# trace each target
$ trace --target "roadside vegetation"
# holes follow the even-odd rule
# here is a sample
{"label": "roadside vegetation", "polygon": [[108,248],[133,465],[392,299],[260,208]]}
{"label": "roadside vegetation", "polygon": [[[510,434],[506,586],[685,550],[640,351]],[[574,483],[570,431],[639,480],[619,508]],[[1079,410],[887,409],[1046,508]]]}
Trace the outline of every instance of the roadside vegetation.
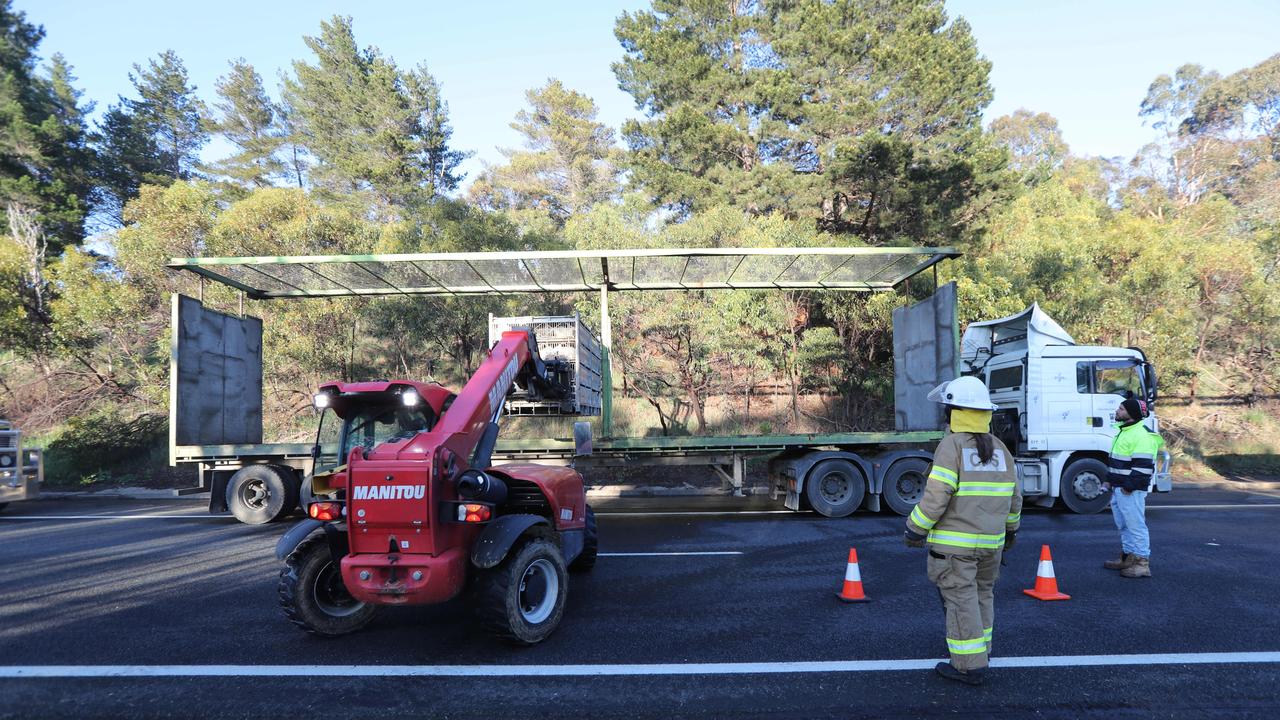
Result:
{"label": "roadside vegetation", "polygon": [[[447,96],[425,64],[408,65],[360,43],[350,17],[323,22],[276,88],[247,59],[233,58],[211,94],[199,94],[176,51],[125,68],[135,89],[127,98],[84,98],[67,63],[11,0],[1,0],[0,197],[7,221],[0,239],[0,411],[47,447],[50,485],[174,482],[166,463],[170,293],[198,294],[194,279],[163,267],[173,257],[660,247],[781,246],[954,246],[965,255],[940,267],[939,280],[958,282],[962,323],[1010,314],[1037,301],[1081,342],[1143,347],[1161,371],[1162,393],[1188,404],[1161,406],[1182,468],[1192,475],[1277,473],[1280,308],[1280,54],[1226,77],[1191,62],[1153,79],[1146,96],[1133,98],[1153,136],[1132,159],[1073,155],[1054,118],[1028,109],[982,123],[991,95],[990,70],[965,21],[934,0],[799,0],[715,5],[667,0],[617,19],[617,81],[637,100],[638,117],[615,129],[598,122],[593,100],[553,79],[530,91],[512,123],[525,141],[471,179],[459,173],[469,149],[453,145]],[[892,423],[891,310],[933,291],[923,278],[896,293],[722,292],[618,295],[613,310],[618,430],[632,434],[757,433],[886,429]],[[322,381],[396,376],[458,384],[478,363],[486,343],[487,315],[580,312],[597,328],[593,298],[561,297],[244,302],[244,311],[265,320],[266,440],[301,440],[311,431],[311,391]],[[238,312],[240,299],[228,288],[206,286],[203,301],[216,309]],[[200,152],[215,137],[233,150],[210,162]]]}

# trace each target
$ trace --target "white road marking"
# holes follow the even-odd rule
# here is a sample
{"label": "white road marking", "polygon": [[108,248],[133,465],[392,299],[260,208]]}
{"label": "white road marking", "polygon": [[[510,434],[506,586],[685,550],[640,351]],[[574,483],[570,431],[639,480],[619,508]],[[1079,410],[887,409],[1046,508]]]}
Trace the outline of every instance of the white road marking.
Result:
{"label": "white road marking", "polygon": [[641,552],[619,553],[598,553],[598,557],[646,557],[669,556],[736,556],[745,554],[741,551],[693,551],[689,552]]}
{"label": "white road marking", "polygon": [[[758,674],[883,672],[932,669],[939,659],[909,659],[790,662],[562,665],[95,665],[0,666],[0,679],[45,678],[158,677],[544,677],[677,675],[682,676]],[[1201,653],[1000,657],[990,660],[994,668],[1047,668],[1093,666],[1243,664],[1280,664],[1280,652],[1205,652]]]}
{"label": "white road marking", "polygon": [[1248,504],[1239,503],[1235,504],[1210,504],[1188,505],[1147,505],[1146,510],[1191,509],[1246,509],[1269,508],[1280,508],[1280,503],[1260,503]]}
{"label": "white road marking", "polygon": [[604,511],[594,513],[598,516],[622,516],[645,517],[680,516],[720,516],[743,515],[770,515],[774,514],[807,515],[814,513],[808,511],[800,512],[788,510],[746,510],[742,511],[639,511],[631,512],[627,511],[617,512]]}
{"label": "white road marking", "polygon": [[213,514],[151,514],[142,513],[138,514],[96,514],[74,515],[0,515],[0,519],[25,520],[60,520],[105,519],[117,520],[140,519],[234,519],[234,515],[226,514],[219,515]]}

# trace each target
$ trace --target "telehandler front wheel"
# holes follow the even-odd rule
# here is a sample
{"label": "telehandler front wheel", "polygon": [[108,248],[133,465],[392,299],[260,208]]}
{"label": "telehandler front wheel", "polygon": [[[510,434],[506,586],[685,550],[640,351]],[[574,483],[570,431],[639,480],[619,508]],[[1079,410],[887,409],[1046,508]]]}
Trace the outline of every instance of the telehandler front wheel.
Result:
{"label": "telehandler front wheel", "polygon": [[545,538],[533,537],[514,547],[503,562],[491,569],[480,571],[476,579],[475,592],[475,606],[479,620],[485,629],[503,639],[517,644],[532,645],[542,641],[556,629],[563,615],[568,587],[568,578],[562,553],[556,544]]}
{"label": "telehandler front wheel", "polygon": [[358,601],[352,597],[343,581],[338,563],[333,560],[329,545],[323,537],[313,537],[303,542],[290,554],[280,575],[278,591],[280,605],[291,622],[309,633],[329,637],[347,634],[361,629],[373,619],[378,607]]}

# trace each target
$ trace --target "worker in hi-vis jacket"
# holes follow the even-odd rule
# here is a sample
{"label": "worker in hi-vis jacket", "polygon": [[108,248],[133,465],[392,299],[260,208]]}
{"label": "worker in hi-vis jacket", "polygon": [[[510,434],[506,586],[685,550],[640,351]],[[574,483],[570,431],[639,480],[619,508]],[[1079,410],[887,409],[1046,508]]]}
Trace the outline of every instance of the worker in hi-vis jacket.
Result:
{"label": "worker in hi-vis jacket", "polygon": [[963,377],[936,387],[927,397],[948,407],[949,432],[939,443],[921,500],[906,519],[906,544],[911,547],[928,547],[927,577],[937,586],[946,610],[946,639],[951,662],[940,662],[935,670],[945,678],[973,685],[982,684],[991,648],[994,620],[993,594],[1003,551],[1012,547],[1020,521],[1022,498],[1018,489],[1014,456],[1000,440],[990,433],[991,412],[996,409],[983,382],[974,377]]}

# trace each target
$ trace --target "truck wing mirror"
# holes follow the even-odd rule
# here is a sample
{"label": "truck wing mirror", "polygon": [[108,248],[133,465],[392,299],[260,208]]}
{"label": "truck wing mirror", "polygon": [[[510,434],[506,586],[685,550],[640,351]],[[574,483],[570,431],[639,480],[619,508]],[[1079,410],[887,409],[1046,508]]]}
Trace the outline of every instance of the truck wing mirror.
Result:
{"label": "truck wing mirror", "polygon": [[317,461],[320,456],[321,452],[321,447],[317,444],[312,446],[311,450],[310,455],[313,461]]}
{"label": "truck wing mirror", "polygon": [[590,456],[593,450],[592,441],[591,427],[589,422],[582,421],[574,423],[573,437],[574,441],[574,457],[580,457]]}

